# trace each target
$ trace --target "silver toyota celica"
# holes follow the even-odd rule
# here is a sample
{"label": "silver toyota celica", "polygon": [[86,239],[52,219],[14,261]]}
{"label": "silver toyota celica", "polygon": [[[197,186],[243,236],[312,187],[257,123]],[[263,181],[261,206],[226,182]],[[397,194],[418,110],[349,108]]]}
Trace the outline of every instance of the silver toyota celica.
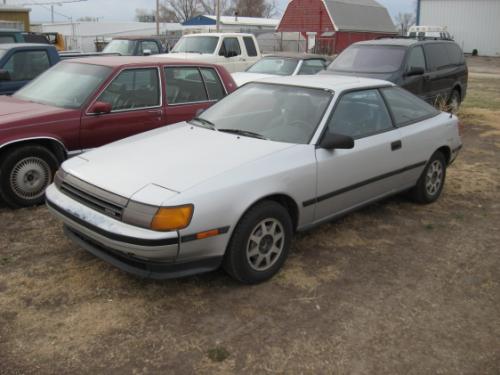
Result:
{"label": "silver toyota celica", "polygon": [[456,157],[461,146],[457,117],[439,111],[413,95],[387,82],[353,77],[319,76],[300,76],[269,79],[245,85],[191,121],[164,127],[111,144],[66,161],[56,175],[55,182],[46,191],[47,205],[64,223],[66,234],[76,243],[98,257],[132,274],[159,279],[177,277],[214,270],[221,266],[236,279],[245,283],[257,283],[268,279],[278,272],[286,260],[294,232],[303,231],[387,196],[409,189],[417,202],[430,203],[438,199],[442,191],[447,167]]}

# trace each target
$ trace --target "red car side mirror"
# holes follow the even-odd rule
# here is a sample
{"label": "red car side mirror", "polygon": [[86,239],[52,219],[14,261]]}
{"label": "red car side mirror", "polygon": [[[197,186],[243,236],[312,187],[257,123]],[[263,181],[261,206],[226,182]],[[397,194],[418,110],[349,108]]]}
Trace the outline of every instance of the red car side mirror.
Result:
{"label": "red car side mirror", "polygon": [[97,101],[94,104],[91,108],[90,112],[96,114],[106,114],[111,112],[112,110],[112,106],[110,103]]}

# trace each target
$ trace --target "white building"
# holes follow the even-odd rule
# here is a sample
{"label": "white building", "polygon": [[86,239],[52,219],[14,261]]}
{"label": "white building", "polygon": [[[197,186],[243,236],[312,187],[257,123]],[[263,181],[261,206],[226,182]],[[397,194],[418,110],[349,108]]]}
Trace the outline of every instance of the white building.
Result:
{"label": "white building", "polygon": [[465,53],[471,53],[476,49],[479,55],[488,56],[500,56],[500,0],[417,0],[417,8],[418,10],[417,21],[419,25],[437,25],[446,27],[457,43],[461,46]]}

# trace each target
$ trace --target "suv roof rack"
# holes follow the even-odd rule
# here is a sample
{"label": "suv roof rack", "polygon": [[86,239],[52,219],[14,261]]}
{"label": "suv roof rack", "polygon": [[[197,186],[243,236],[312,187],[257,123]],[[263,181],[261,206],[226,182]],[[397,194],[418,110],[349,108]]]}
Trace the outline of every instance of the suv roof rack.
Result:
{"label": "suv roof rack", "polygon": [[376,40],[385,39],[409,39],[422,41],[429,40],[439,40],[450,41],[454,41],[454,39],[450,38],[437,37],[423,36],[414,36],[416,37],[408,36],[404,36],[398,35],[396,36],[381,36],[376,38]]}

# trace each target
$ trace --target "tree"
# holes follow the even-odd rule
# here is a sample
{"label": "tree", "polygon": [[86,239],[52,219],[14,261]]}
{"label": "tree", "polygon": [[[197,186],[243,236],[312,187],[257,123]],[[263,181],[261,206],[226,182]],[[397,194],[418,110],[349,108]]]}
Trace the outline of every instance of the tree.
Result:
{"label": "tree", "polygon": [[155,12],[151,10],[141,9],[136,9],[136,11],[135,20],[139,22],[155,22],[156,17]]}
{"label": "tree", "polygon": [[194,17],[202,13],[201,5],[199,0],[165,0],[160,7],[165,15],[169,15],[175,17],[175,21],[181,23]]}
{"label": "tree", "polygon": [[235,9],[241,17],[270,17],[276,14],[276,4],[274,0],[269,1],[263,0],[234,0]]}
{"label": "tree", "polygon": [[402,13],[400,12],[395,18],[396,24],[402,35],[406,35],[408,31],[411,26],[415,25],[416,19],[415,14],[411,13]]}

